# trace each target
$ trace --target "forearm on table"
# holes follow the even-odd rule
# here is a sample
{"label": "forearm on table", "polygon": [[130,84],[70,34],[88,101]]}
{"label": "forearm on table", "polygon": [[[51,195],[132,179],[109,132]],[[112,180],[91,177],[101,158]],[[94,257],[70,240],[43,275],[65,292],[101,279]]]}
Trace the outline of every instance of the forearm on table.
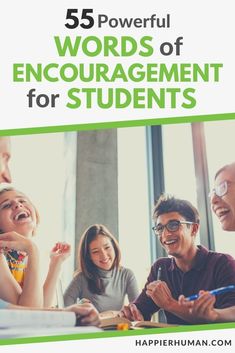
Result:
{"label": "forearm on table", "polygon": [[193,323],[195,319],[190,312],[188,308],[183,306],[179,304],[177,300],[173,299],[172,299],[170,303],[165,307],[163,309],[180,318],[190,323]]}
{"label": "forearm on table", "polygon": [[234,322],[235,320],[235,306],[232,306],[227,308],[221,309],[215,309],[216,312],[218,316],[216,320],[216,322],[230,322],[230,321]]}

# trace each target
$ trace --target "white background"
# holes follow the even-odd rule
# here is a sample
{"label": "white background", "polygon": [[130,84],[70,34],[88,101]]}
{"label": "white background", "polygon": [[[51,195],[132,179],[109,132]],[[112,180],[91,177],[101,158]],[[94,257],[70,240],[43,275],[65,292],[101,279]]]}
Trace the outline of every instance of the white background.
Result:
{"label": "white background", "polygon": [[[0,353],[10,353],[14,350],[18,353],[41,353],[41,351],[63,353],[67,351],[71,353],[80,352],[78,353],[91,352],[101,353],[105,352],[120,353],[126,352],[131,353],[135,352],[142,353],[150,353],[154,352],[169,353],[188,353],[189,349],[192,353],[196,352],[207,353],[215,353],[223,351],[225,353],[230,353],[234,352],[234,344],[232,336],[232,330],[218,330],[194,332],[189,333],[185,332],[180,333],[158,334],[123,337],[104,338],[85,340],[57,342],[33,344],[25,344],[14,346],[0,346]],[[208,346],[182,346],[179,345],[171,346],[167,344],[167,340],[182,340],[184,345],[184,340],[195,340],[195,342],[204,340],[208,340]],[[141,346],[136,346],[136,340],[157,340],[162,341],[161,345]],[[221,340],[232,340],[232,346],[221,346]],[[212,340],[217,342],[218,346],[209,346]],[[163,343],[164,339],[166,343]]]}
{"label": "white background", "polygon": [[[102,0],[98,1],[50,1],[42,0],[38,2],[27,0],[17,1],[5,2],[1,5],[0,18],[1,53],[0,82],[1,101],[0,108],[1,119],[0,124],[1,129],[39,126],[76,124],[125,120],[133,120],[150,118],[227,113],[235,111],[235,103],[233,95],[234,69],[233,30],[233,1],[204,1],[200,0],[196,2],[168,0],[160,1],[147,0],[142,2],[120,0],[116,2]],[[135,62],[143,62],[170,63],[177,62],[200,63],[223,63],[224,67],[221,72],[219,83],[174,83],[150,84],[152,88],[167,87],[196,87],[197,106],[193,109],[184,109],[180,107],[182,99],[178,100],[180,106],[176,109],[134,109],[130,108],[122,109],[97,109],[94,104],[94,109],[81,108],[72,110],[65,107],[67,100],[67,90],[72,87],[81,87],[80,82],[64,83],[12,83],[12,69],[13,63],[41,63],[46,64],[51,62],[62,63],[71,62],[75,63],[86,62],[108,62],[110,66],[115,63],[120,62],[128,64]],[[161,42],[167,41],[174,42],[177,37],[183,36],[184,45],[180,56],[172,55],[164,58],[156,49],[156,55],[146,58],[135,56],[127,58],[103,58],[103,55],[90,59],[81,53],[75,58],[67,57],[59,57],[53,39],[54,35],[65,36],[86,36],[95,35],[101,38],[105,35],[120,36],[132,36],[137,40],[145,35],[153,36],[157,48]],[[94,27],[89,30],[79,29],[69,30],[64,26],[67,8],[90,8],[94,9],[94,19],[99,14],[104,13],[110,17],[150,17],[153,13],[160,17],[165,17],[168,12],[171,16],[171,28],[125,29],[112,29],[107,26],[102,29]],[[36,88],[38,93],[59,93],[60,97],[56,108],[29,108],[26,95],[31,88]],[[114,87],[148,87],[144,82],[132,84],[115,82]],[[96,86],[105,87],[113,85],[103,83]],[[88,87],[95,87],[94,83],[84,84]]]}

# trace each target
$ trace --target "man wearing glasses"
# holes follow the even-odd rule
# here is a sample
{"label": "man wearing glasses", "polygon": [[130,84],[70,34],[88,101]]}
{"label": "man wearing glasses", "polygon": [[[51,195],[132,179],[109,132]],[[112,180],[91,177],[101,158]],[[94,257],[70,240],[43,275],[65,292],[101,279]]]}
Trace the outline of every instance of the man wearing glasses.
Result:
{"label": "man wearing glasses", "polygon": [[[152,314],[156,312],[160,309],[164,309],[168,324],[189,324],[202,322],[201,317],[191,312],[188,307],[183,305],[178,301],[178,297],[182,294],[187,297],[199,292],[203,288],[206,290],[211,290],[215,288],[227,286],[235,282],[235,261],[231,256],[209,251],[202,246],[197,246],[195,240],[199,227],[199,218],[198,211],[188,201],[177,199],[173,197],[162,195],[155,206],[153,216],[155,223],[153,230],[158,237],[161,244],[170,257],[162,258],[158,259],[153,265],[145,286],[142,292],[135,302],[124,307],[120,314],[132,320],[150,320]],[[217,297],[216,308],[226,308],[235,305],[235,292],[223,293]]]}
{"label": "man wearing glasses", "polygon": [[[235,163],[232,163],[223,167],[216,173],[214,182],[215,184],[209,196],[212,210],[218,218],[224,231],[235,231]],[[223,309],[217,309],[215,304],[216,302],[216,297],[205,291],[201,291],[199,299],[189,303],[185,300],[184,296],[180,296],[179,303],[188,308],[193,315],[197,315],[202,320],[209,322],[220,322],[235,321],[235,306]],[[235,284],[235,282],[231,282],[230,284]]]}

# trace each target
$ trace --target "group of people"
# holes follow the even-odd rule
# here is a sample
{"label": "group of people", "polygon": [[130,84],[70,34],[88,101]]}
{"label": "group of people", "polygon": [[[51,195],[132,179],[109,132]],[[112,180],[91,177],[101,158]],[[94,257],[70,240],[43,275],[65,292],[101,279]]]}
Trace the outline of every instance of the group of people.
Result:
{"label": "group of people", "polygon": [[[118,311],[120,316],[126,317],[131,320],[150,320],[152,315],[161,309],[165,311],[167,322],[173,324],[189,324],[209,322],[235,321],[235,291],[228,292],[215,296],[209,292],[214,289],[235,284],[235,261],[232,256],[212,251],[196,244],[196,238],[200,225],[200,219],[198,211],[189,201],[178,199],[168,195],[161,195],[154,208],[153,217],[155,225],[152,229],[169,256],[158,259],[153,265],[144,288],[139,295],[136,279],[132,271],[120,265],[121,256],[119,246],[115,238],[104,225],[96,224],[89,227],[81,237],[78,254],[79,265],[73,279],[64,294],[65,310],[72,310],[83,317],[82,323],[90,325],[99,325],[99,312],[110,310]],[[43,310],[57,310],[50,309],[61,267],[71,250],[69,244],[57,243],[51,251],[49,268],[45,283],[41,285],[39,274],[39,252],[32,238],[35,234],[39,219],[38,212],[27,196],[10,186],[5,186],[0,189],[0,279],[1,284],[0,289],[0,308],[37,308]],[[235,231],[235,163],[221,168],[215,176],[215,185],[210,196],[211,205],[224,230]],[[10,156],[10,138],[0,136],[0,182],[11,183],[11,177],[8,164]],[[188,301],[187,297],[199,292],[198,300]],[[124,299],[127,294],[130,304],[124,306]]]}

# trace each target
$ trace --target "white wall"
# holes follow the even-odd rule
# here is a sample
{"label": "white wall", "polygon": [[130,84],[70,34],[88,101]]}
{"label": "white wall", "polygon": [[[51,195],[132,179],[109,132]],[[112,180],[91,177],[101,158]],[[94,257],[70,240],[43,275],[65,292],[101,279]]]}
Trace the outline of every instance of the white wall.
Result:
{"label": "white wall", "polygon": [[12,151],[11,168],[14,185],[28,196],[37,208],[38,208],[41,220],[35,240],[40,249],[41,259],[41,268],[42,276],[45,277],[47,269],[50,249],[58,241],[64,241],[63,228],[63,210],[64,202],[63,198],[65,175],[64,144],[64,133],[54,133],[52,134],[43,134],[19,136],[12,137]]}

